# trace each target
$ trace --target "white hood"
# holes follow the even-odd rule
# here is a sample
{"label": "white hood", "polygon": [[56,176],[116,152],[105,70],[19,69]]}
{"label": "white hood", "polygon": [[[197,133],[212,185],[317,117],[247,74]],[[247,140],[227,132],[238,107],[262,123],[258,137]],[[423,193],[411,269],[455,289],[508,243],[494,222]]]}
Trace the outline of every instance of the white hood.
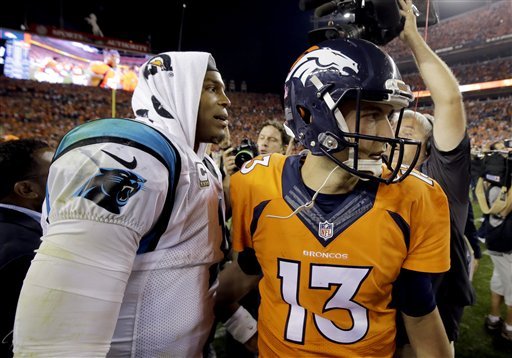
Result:
{"label": "white hood", "polygon": [[[132,106],[136,119],[157,129],[167,136],[174,143],[178,142],[183,146],[194,148],[198,111],[203,82],[207,69],[208,61],[211,55],[204,52],[165,52],[152,58],[141,66],[139,73],[138,83],[132,98]],[[201,143],[196,153],[202,160],[206,147],[206,143]]]}

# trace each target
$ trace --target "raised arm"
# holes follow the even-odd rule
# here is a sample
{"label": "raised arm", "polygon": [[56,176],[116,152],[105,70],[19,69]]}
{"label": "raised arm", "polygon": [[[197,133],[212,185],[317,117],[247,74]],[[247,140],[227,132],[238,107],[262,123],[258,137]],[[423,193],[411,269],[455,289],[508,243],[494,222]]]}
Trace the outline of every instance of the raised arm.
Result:
{"label": "raised arm", "polygon": [[416,17],[412,9],[412,0],[399,0],[401,8],[400,13],[406,19],[404,28],[400,35],[401,40],[411,49],[418,68],[422,78],[427,88],[431,93],[431,97],[434,104],[434,113],[435,121],[433,133],[435,143],[437,148],[442,151],[449,151],[457,147],[465,135],[466,127],[466,120],[462,97],[458,86],[458,82],[449,68],[443,61],[426,43],[418,31],[416,21]]}

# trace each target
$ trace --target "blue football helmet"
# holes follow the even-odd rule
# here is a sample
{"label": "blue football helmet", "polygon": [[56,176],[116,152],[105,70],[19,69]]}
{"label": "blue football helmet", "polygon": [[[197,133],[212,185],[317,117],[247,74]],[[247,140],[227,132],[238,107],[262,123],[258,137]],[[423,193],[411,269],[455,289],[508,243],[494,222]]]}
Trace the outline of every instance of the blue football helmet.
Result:
{"label": "blue football helmet", "polygon": [[[300,142],[315,155],[326,155],[342,168],[363,179],[384,182],[388,184],[403,180],[415,166],[420,150],[421,142],[398,137],[403,110],[410,104],[414,97],[409,87],[401,79],[399,71],[391,57],[374,44],[362,39],[341,38],[325,41],[312,47],[302,54],[293,65],[286,79],[284,97],[286,125]],[[340,105],[347,99],[356,100],[356,128],[360,128],[360,101],[380,102],[391,105],[400,114],[394,138],[366,135],[350,131],[340,110]],[[384,157],[377,163],[369,163],[375,167],[384,162],[392,174],[383,178],[380,172],[366,171],[364,160],[358,160],[358,147],[360,138],[387,143],[392,148],[390,158]],[[415,158],[408,168],[401,168],[405,145],[417,146]],[[349,160],[344,162],[337,159],[332,154],[346,149],[349,148]],[[398,157],[396,164],[392,164],[394,154]]]}

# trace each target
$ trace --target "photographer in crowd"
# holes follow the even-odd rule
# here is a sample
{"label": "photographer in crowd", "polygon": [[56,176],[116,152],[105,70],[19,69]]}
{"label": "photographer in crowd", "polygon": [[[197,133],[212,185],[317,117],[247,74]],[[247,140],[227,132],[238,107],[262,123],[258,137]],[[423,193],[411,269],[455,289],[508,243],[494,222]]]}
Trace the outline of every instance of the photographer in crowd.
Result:
{"label": "photographer in crowd", "polygon": [[290,138],[287,134],[284,128],[283,124],[275,120],[271,120],[264,122],[260,128],[257,143],[259,154],[263,155],[267,154],[278,153],[285,154]]}
{"label": "photographer in crowd", "polygon": [[282,124],[275,120],[266,120],[260,127],[256,144],[248,138],[243,138],[241,141],[239,146],[232,148],[230,144],[220,149],[224,151],[222,155],[225,174],[230,176],[240,169],[241,166],[247,161],[258,155],[263,155],[275,153],[285,154],[290,137],[287,134]]}
{"label": "photographer in crowd", "polygon": [[[477,183],[476,193],[479,204],[485,217],[481,232],[485,238],[485,243],[494,266],[490,284],[491,296],[491,304],[490,311],[485,320],[485,327],[490,332],[500,332],[502,337],[508,341],[512,341],[512,272],[511,268],[512,262],[512,192],[511,188],[512,158],[511,140],[495,142],[491,147],[491,151],[487,152],[482,160],[484,173]],[[506,317],[504,321],[501,317],[501,308],[504,303],[506,307]]]}
{"label": "photographer in crowd", "polygon": [[237,172],[242,166],[246,162],[261,154],[262,155],[276,153],[280,153],[284,154],[287,150],[287,144],[290,139],[281,123],[275,120],[267,120],[260,126],[257,143],[246,137],[242,139],[239,145],[235,147],[232,146],[229,132],[226,128],[227,133],[226,140],[219,145],[221,152],[221,159],[218,164],[223,175],[223,184],[226,196],[227,210],[227,217],[230,218],[229,188],[230,176]]}
{"label": "photographer in crowd", "polygon": [[[239,170],[244,163],[259,154],[264,155],[275,153],[285,154],[286,146],[290,138],[287,134],[282,123],[275,120],[268,120],[261,125],[256,145],[248,139],[244,139],[238,147],[226,149],[223,158],[226,174],[230,176]],[[235,340],[230,333],[226,333],[225,350],[227,355],[240,358],[247,357],[255,357],[255,354],[247,349],[244,345]],[[253,317],[257,318],[260,298],[257,288],[254,288],[238,302],[248,310]],[[230,190],[225,186],[226,193]]]}

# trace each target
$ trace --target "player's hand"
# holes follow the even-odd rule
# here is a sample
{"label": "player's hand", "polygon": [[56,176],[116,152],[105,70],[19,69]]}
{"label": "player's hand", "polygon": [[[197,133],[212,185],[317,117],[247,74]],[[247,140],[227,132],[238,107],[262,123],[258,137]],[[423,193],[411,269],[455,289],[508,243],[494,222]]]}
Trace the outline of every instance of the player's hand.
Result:
{"label": "player's hand", "polygon": [[406,43],[410,44],[413,38],[419,35],[417,27],[416,13],[417,9],[413,5],[412,0],[398,0],[400,7],[399,12],[401,16],[405,19],[404,27],[400,35],[400,39]]}
{"label": "player's hand", "polygon": [[236,166],[235,161],[235,157],[232,153],[234,149],[233,148],[229,148],[223,152],[222,157],[223,155],[223,160],[225,171],[225,173],[229,175],[230,176],[234,174],[237,170],[238,169]]}

